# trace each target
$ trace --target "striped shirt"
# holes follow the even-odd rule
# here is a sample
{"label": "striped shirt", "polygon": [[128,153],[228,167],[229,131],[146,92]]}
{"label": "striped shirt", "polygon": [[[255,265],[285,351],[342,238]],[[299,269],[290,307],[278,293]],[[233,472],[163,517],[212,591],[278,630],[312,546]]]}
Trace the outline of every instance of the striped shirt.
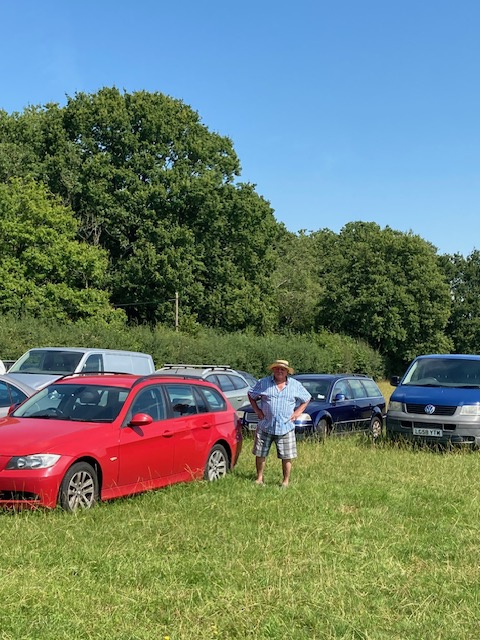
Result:
{"label": "striped shirt", "polygon": [[282,435],[290,431],[295,428],[295,424],[290,418],[296,407],[310,400],[311,396],[302,384],[294,378],[287,377],[285,387],[281,390],[279,390],[272,375],[260,379],[249,392],[249,396],[256,401],[261,400],[261,408],[264,415],[264,419],[258,422],[258,429],[274,435]]}

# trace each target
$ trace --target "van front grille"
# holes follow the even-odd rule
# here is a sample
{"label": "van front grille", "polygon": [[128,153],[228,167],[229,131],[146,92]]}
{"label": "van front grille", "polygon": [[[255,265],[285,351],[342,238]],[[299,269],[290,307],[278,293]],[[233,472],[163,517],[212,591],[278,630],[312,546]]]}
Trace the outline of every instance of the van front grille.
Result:
{"label": "van front grille", "polygon": [[[435,408],[433,414],[428,415],[443,416],[453,416],[458,406],[440,406],[432,404]],[[430,405],[427,403],[418,404],[410,403],[406,403],[406,412],[419,415],[423,415],[427,414],[425,407]]]}

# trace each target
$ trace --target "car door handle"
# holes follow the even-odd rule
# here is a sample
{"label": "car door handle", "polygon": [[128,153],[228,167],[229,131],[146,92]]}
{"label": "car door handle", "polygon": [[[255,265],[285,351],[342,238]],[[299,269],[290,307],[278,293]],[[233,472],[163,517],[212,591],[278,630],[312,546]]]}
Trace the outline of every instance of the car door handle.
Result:
{"label": "car door handle", "polygon": [[166,431],[162,433],[162,437],[170,438],[175,434],[171,431]]}
{"label": "car door handle", "polygon": [[208,423],[204,423],[201,428],[204,429],[209,429],[211,428],[211,424]]}

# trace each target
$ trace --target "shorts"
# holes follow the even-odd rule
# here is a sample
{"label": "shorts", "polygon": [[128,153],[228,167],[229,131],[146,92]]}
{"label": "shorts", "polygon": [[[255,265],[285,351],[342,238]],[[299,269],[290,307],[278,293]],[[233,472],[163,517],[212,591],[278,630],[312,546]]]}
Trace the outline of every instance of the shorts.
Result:
{"label": "shorts", "polygon": [[295,430],[293,429],[285,434],[280,435],[276,435],[257,429],[252,453],[258,457],[267,457],[272,443],[275,443],[277,451],[277,457],[280,459],[293,459],[297,457]]}

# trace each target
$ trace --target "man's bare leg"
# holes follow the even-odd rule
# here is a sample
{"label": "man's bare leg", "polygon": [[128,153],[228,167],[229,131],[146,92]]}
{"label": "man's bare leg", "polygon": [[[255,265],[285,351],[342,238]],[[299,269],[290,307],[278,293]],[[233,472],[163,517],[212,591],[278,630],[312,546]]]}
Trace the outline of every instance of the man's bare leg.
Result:
{"label": "man's bare leg", "polygon": [[257,456],[256,459],[256,469],[257,473],[256,484],[263,484],[263,479],[266,460],[266,458]]}

